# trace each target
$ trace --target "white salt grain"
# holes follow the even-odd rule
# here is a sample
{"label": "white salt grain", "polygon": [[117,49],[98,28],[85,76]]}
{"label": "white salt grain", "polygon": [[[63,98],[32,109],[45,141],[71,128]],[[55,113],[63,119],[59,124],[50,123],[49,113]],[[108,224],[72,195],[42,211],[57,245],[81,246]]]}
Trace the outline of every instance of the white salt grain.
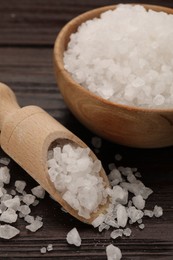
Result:
{"label": "white salt grain", "polygon": [[138,196],[134,196],[132,199],[132,201],[134,205],[136,208],[142,210],[140,209],[144,209],[145,205],[145,201],[142,197],[141,195],[136,195]]}
{"label": "white salt grain", "polygon": [[[87,21],[80,25],[76,33],[72,34],[66,50],[64,53],[64,67],[72,76],[74,80],[90,91],[103,98],[113,102],[142,107],[171,107],[173,103],[173,99],[171,98],[172,92],[173,73],[172,69],[173,51],[171,47],[173,44],[173,15],[162,12],[150,11],[146,11],[144,7],[137,5],[125,5],[121,4],[114,10],[110,10],[101,14],[99,18]],[[168,35],[169,37],[169,47],[168,44]]]}
{"label": "white salt grain", "polygon": [[106,247],[107,260],[119,260],[123,257],[122,256],[121,250],[117,247],[111,244]]}
{"label": "white salt grain", "polygon": [[156,205],[155,206],[153,212],[155,217],[159,218],[160,217],[163,215],[163,211],[162,207],[160,207]]}
{"label": "white salt grain", "polygon": [[144,229],[145,227],[145,225],[144,224],[140,224],[139,227],[140,229]]}
{"label": "white salt grain", "polygon": [[3,202],[6,207],[14,209],[16,211],[17,211],[20,205],[20,201],[19,197],[15,196],[17,197],[15,197],[11,199],[9,199]]}
{"label": "white salt grain", "polygon": [[105,218],[105,215],[101,213],[100,215],[99,213],[99,216],[93,220],[92,224],[95,228],[102,224]]}
{"label": "white salt grain", "polygon": [[149,217],[152,218],[154,214],[153,211],[149,210],[144,209],[146,210],[144,210],[144,215]]}
{"label": "white salt grain", "polygon": [[117,230],[113,230],[110,235],[111,238],[114,239],[119,238],[117,237],[122,237],[123,233],[123,229],[115,229]]}
{"label": "white salt grain", "polygon": [[5,158],[0,158],[0,164],[6,165],[6,166],[10,163],[10,159],[8,158],[3,157]]}
{"label": "white salt grain", "polygon": [[26,215],[24,218],[25,221],[30,224],[34,222],[34,217],[30,215]]}
{"label": "white salt grain", "polygon": [[79,234],[76,228],[73,228],[72,230],[68,232],[66,239],[69,244],[72,244],[78,247],[81,245],[81,239]]}
{"label": "white salt grain", "polygon": [[35,196],[31,194],[27,194],[23,196],[23,201],[26,205],[30,206],[29,205],[33,204],[35,200]]}
{"label": "white salt grain", "polygon": [[13,223],[17,221],[17,219],[18,215],[16,214],[15,210],[14,210],[10,208],[8,209],[2,213],[0,217],[0,221],[2,221],[8,223]]}
{"label": "white salt grain", "polygon": [[93,137],[91,143],[92,141],[92,145],[95,146],[93,147],[98,149],[101,148],[102,144],[102,139],[98,137]]}
{"label": "white salt grain", "polygon": [[4,239],[10,239],[14,237],[21,232],[16,228],[10,225],[6,224],[4,225],[0,225],[0,237]]}
{"label": "white salt grain", "polygon": [[45,254],[47,250],[46,247],[42,247],[40,250],[41,253],[44,254]]}
{"label": "white salt grain", "polygon": [[53,245],[52,244],[48,244],[47,249],[47,251],[52,251],[53,249]]}
{"label": "white salt grain", "polygon": [[132,206],[128,208],[127,211],[129,217],[132,222],[133,223],[134,223],[143,217],[144,213],[140,210],[138,210],[133,206]]}
{"label": "white salt grain", "polygon": [[39,220],[35,219],[35,220],[31,222],[31,224],[26,226],[26,229],[30,230],[31,232],[35,232],[43,226],[43,222]]}
{"label": "white salt grain", "polygon": [[22,193],[26,186],[26,182],[25,181],[17,180],[16,182],[15,180],[15,184],[16,190],[20,193]]}
{"label": "white salt grain", "polygon": [[24,216],[30,214],[31,210],[28,205],[21,205],[19,208],[19,210]]}
{"label": "white salt grain", "polygon": [[123,230],[123,235],[127,236],[127,237],[131,235],[132,232],[130,228],[127,228]]}
{"label": "white salt grain", "polygon": [[117,161],[121,161],[122,160],[122,156],[120,154],[116,154],[115,157],[116,162]]}
{"label": "white salt grain", "polygon": [[125,227],[127,223],[128,217],[128,215],[126,209],[123,205],[119,204],[118,204],[116,208],[117,212],[117,222],[120,227]]}
{"label": "white salt grain", "polygon": [[39,185],[31,189],[32,194],[36,196],[38,198],[39,198],[43,199],[45,196],[45,190]]}
{"label": "white salt grain", "polygon": [[0,182],[2,182],[6,184],[9,184],[10,180],[10,175],[9,170],[7,166],[3,166],[5,167],[0,167]]}

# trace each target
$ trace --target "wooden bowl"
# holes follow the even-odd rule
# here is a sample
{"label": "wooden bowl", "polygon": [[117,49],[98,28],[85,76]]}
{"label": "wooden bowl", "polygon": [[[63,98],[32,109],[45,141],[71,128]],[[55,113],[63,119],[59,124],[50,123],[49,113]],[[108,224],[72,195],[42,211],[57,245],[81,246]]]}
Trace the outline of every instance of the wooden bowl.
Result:
{"label": "wooden bowl", "polygon": [[[81,15],[80,15],[69,22],[60,32],[55,42],[54,51],[54,56],[55,72],[58,86],[62,94],[67,105],[71,111],[79,121],[96,134],[111,141],[127,146],[145,148],[153,148],[169,146],[173,144],[173,109],[153,109],[136,107],[114,103],[97,96],[86,89],[73,80],[70,74],[64,69],[63,58],[63,54],[67,47],[70,35],[76,31],[79,25],[87,20],[92,19],[95,17],[99,17],[101,13],[107,11],[107,10],[116,8],[116,4],[115,6],[108,6],[92,10]],[[159,6],[147,5],[142,5],[147,9],[151,9],[157,11],[162,11],[173,14],[173,9]]]}

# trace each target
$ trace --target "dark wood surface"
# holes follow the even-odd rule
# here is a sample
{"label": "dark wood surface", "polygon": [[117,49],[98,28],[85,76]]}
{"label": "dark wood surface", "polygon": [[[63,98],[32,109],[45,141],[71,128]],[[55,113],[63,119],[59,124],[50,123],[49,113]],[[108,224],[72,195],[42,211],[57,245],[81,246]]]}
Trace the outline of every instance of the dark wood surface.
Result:
{"label": "dark wood surface", "polygon": [[[102,259],[106,259],[105,247],[109,244],[113,243],[121,248],[123,255],[123,259],[134,260],[150,260],[154,259],[173,260],[173,147],[158,149],[137,149],[129,148],[108,142],[103,139],[103,145],[98,156],[102,161],[106,170],[108,163],[114,162],[114,154],[119,153],[123,156],[123,160],[116,165],[137,167],[142,174],[142,178],[143,182],[154,190],[154,194],[149,199],[147,203],[147,208],[151,208],[156,204],[162,206],[164,211],[163,217],[156,219],[144,219],[145,229],[141,231],[135,224],[132,228],[132,236],[129,238],[124,237],[114,241],[110,239],[110,231],[100,233],[89,226],[81,223],[62,211],[59,205],[52,200],[48,195],[38,206],[33,209],[33,215],[38,215],[43,217],[44,225],[38,232],[32,233],[25,229],[26,223],[20,218],[15,225],[21,230],[20,235],[9,241],[0,239],[0,259],[36,259],[40,258],[45,259],[90,259],[94,260]],[[118,3],[120,1],[106,0],[99,0],[97,1],[89,0],[2,0],[0,2],[0,81],[9,85],[14,91],[21,106],[25,106],[31,104],[38,105],[44,109],[68,128],[76,134],[92,148],[91,139],[95,134],[90,132],[75,119],[66,106],[57,88],[54,75],[52,60],[53,44],[58,33],[64,24],[77,15],[94,8]],[[28,184],[28,189],[36,185],[35,181],[26,174],[15,162],[11,161],[10,165],[10,169],[12,176],[11,186],[16,179],[24,179]],[[66,241],[66,233],[75,226],[78,230],[82,239],[82,246],[78,248],[68,245]],[[165,1],[134,1],[139,3],[143,2],[153,4],[168,6],[173,8],[173,0]],[[49,244],[53,244],[54,250],[43,255],[40,252],[40,248]],[[0,157],[4,156],[3,152],[0,148]],[[123,1],[124,3],[133,1]]]}

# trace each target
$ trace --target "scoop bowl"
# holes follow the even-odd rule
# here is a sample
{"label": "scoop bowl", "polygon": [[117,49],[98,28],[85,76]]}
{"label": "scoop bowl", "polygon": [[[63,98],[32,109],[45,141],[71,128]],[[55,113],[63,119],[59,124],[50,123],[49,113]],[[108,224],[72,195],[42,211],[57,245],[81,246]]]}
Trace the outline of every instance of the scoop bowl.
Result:
{"label": "scoop bowl", "polygon": [[[80,24],[95,17],[99,17],[100,14],[108,10],[116,8],[116,5],[112,6],[106,6],[101,8],[95,9],[80,15],[72,20],[64,26],[58,35],[54,47],[54,55],[55,73],[58,86],[67,105],[71,111],[80,122],[97,135],[114,142],[131,147],[146,148],[154,148],[170,146],[173,144],[173,108],[153,109],[117,104],[99,97],[86,89],[75,81],[69,73],[64,69],[63,54],[67,47],[71,34],[77,31]],[[146,10],[151,9],[158,12],[162,11],[173,14],[173,9],[160,6],[148,5],[143,5]]]}

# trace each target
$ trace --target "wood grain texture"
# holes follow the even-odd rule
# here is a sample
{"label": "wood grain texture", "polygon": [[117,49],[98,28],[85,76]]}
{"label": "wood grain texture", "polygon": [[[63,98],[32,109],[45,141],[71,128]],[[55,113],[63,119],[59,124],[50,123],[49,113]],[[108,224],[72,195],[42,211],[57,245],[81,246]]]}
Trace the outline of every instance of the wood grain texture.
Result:
{"label": "wood grain texture", "polygon": [[[25,229],[26,223],[20,218],[15,225],[21,230],[21,234],[10,241],[0,240],[0,259],[4,260],[31,259],[42,259],[99,260],[106,260],[105,247],[112,242],[121,248],[123,255],[123,260],[173,260],[173,147],[158,149],[138,149],[123,147],[104,140],[98,156],[101,159],[106,170],[109,163],[114,162],[114,155],[119,152],[123,157],[122,161],[115,164],[119,165],[137,167],[142,174],[142,180],[147,186],[151,187],[154,191],[147,203],[147,208],[152,208],[156,204],[162,206],[164,211],[163,217],[158,219],[144,219],[145,229],[141,231],[135,224],[132,228],[132,237],[119,239],[114,241],[110,239],[110,231],[100,233],[87,225],[81,223],[62,211],[59,205],[47,196],[37,207],[33,208],[33,215],[38,215],[43,217],[44,224],[42,229],[33,234]],[[119,1],[107,0],[109,1],[101,0],[97,1],[85,0],[1,0],[0,7],[0,15],[1,19],[0,28],[0,80],[11,86],[17,96],[20,105],[25,106],[31,104],[40,106],[57,119],[77,135],[92,148],[91,139],[94,134],[81,125],[68,110],[56,86],[52,63],[53,47],[54,41],[58,32],[67,21],[79,14],[90,9],[110,4],[115,4]],[[27,181],[29,189],[35,186],[36,182],[12,160],[10,166],[12,178],[10,185],[11,187],[16,179],[21,179]],[[76,248],[66,243],[66,233],[75,226],[78,230],[82,239],[82,244],[81,248]],[[49,244],[53,244],[54,250],[44,255],[40,254],[40,248]],[[173,1],[145,1],[145,3],[165,5],[169,7],[173,7]],[[0,157],[5,156],[4,152],[0,149]]]}

